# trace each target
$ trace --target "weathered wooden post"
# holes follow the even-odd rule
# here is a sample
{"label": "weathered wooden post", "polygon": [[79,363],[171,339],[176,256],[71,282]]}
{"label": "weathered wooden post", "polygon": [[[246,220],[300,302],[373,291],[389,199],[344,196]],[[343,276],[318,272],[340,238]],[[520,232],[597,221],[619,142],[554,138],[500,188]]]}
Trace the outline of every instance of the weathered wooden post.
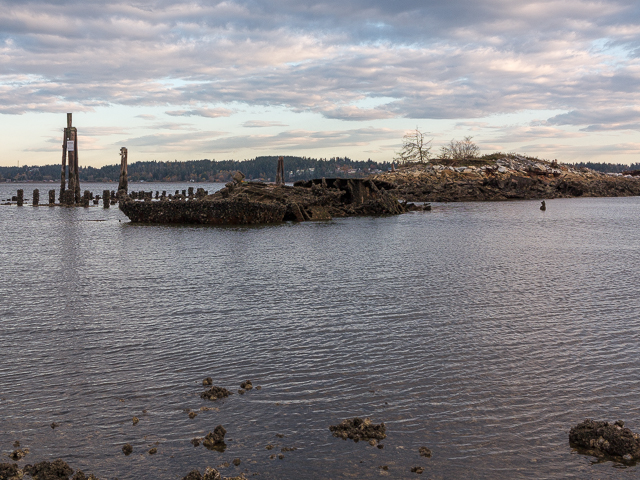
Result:
{"label": "weathered wooden post", "polygon": [[127,194],[128,190],[128,151],[126,147],[122,147],[120,150],[121,160],[121,167],[119,180],[118,191],[119,195],[121,190],[123,190],[125,195]]}
{"label": "weathered wooden post", "polygon": [[284,185],[285,181],[284,172],[284,159],[281,155],[278,159],[276,178],[276,185]]}
{"label": "weathered wooden post", "polygon": [[85,190],[84,192],[83,199],[83,206],[85,207],[89,207],[89,203],[91,199],[91,193],[89,190]]}
{"label": "weathered wooden post", "polygon": [[103,193],[103,208],[107,209],[110,208],[110,194],[109,190],[104,190]]}
{"label": "weathered wooden post", "polygon": [[17,206],[23,206],[24,198],[24,194],[23,189],[18,189],[17,192]]}
{"label": "weathered wooden post", "polygon": [[194,188],[192,187],[188,187],[188,195],[189,199],[193,199],[194,193]]}
{"label": "weathered wooden post", "polygon": [[34,206],[38,206],[39,204],[39,189],[34,189],[33,194],[33,198],[32,205]]}
{"label": "weathered wooden post", "polygon": [[66,127],[64,130],[62,150],[62,160],[61,177],[60,194],[59,199],[61,204],[64,195],[65,189],[66,173],[67,153],[67,149],[68,131]]}
{"label": "weathered wooden post", "polygon": [[55,190],[49,190],[49,206],[54,206],[55,204]]}
{"label": "weathered wooden post", "polygon": [[[67,113],[67,126],[64,130],[63,150],[61,174],[60,202],[68,204],[70,197],[65,195],[65,190],[70,190],[73,192],[73,203],[79,203],[81,198],[79,179],[78,144],[77,133],[77,129],[72,126],[72,113]],[[65,173],[68,156],[68,169],[69,175],[67,188],[65,189]]]}

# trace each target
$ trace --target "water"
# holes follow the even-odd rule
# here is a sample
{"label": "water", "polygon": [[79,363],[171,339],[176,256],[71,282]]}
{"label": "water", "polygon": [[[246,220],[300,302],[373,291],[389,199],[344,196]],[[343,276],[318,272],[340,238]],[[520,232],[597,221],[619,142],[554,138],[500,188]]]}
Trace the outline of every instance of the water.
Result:
{"label": "water", "polygon": [[[637,478],[639,466],[625,468],[573,452],[568,443],[569,428],[587,417],[624,421],[633,431],[640,431],[640,366],[637,220],[640,216],[640,197],[551,200],[543,213],[536,202],[434,204],[433,211],[381,218],[349,218],[324,222],[251,227],[135,226],[117,209],[0,206],[0,451],[6,456],[16,439],[31,452],[20,464],[62,458],[72,466],[108,479],[180,479],[190,471],[241,459],[241,465],[220,468],[224,476],[257,473],[265,479],[328,478]],[[388,425],[383,449],[332,437],[328,426],[357,415]],[[263,388],[215,402],[200,400],[202,378],[235,391],[246,378]],[[221,453],[189,444],[220,424],[227,428],[227,450]],[[136,184],[131,190],[174,190],[203,185]],[[0,200],[15,194],[16,184],[0,185]],[[219,407],[190,419],[184,409]],[[24,185],[26,200],[35,186],[46,199],[46,186]],[[268,458],[285,447],[298,447],[280,459]],[[419,457],[419,446],[431,448],[432,458]],[[120,449],[128,442],[134,453],[126,458]],[[419,465],[426,469],[421,477],[409,470]],[[153,445],[159,449],[155,456],[146,454]],[[108,187],[95,183],[94,194]]]}

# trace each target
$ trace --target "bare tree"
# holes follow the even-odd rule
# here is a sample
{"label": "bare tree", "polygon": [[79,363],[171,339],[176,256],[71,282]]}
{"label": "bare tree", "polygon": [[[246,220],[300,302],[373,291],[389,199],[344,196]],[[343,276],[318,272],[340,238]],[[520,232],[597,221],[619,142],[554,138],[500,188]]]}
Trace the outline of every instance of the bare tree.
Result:
{"label": "bare tree", "polygon": [[432,140],[425,141],[425,134],[416,127],[415,131],[408,133],[403,136],[403,146],[401,151],[397,153],[395,160],[401,163],[419,162],[422,163],[429,162],[431,145]]}
{"label": "bare tree", "polygon": [[441,158],[446,159],[459,160],[478,157],[480,150],[478,146],[472,141],[472,136],[466,136],[460,141],[452,139],[448,145],[441,147]]}

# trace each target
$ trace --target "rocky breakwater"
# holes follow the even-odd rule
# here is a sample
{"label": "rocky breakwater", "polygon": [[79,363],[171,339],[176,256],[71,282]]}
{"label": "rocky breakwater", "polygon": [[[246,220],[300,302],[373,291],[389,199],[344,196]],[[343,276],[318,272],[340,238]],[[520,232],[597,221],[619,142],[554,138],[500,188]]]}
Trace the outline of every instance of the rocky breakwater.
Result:
{"label": "rocky breakwater", "polygon": [[542,199],[575,197],[640,196],[640,178],[629,175],[605,174],[585,168],[577,168],[555,162],[550,162],[514,155],[505,155],[495,159],[493,155],[488,157],[455,162],[434,160],[428,164],[412,164],[399,167],[395,172],[387,172],[369,177],[375,182],[386,182],[390,185],[391,193],[406,201],[442,202],[523,199]]}
{"label": "rocky breakwater", "polygon": [[277,185],[254,182],[244,182],[241,174],[234,176],[235,180],[214,194],[198,197],[175,196],[155,201],[148,199],[137,201],[130,197],[122,197],[118,207],[132,222],[153,223],[185,223],[225,225],[276,223],[286,221],[328,220],[335,217],[400,214],[419,207],[405,203],[399,203],[396,197],[385,189],[390,187],[386,182],[357,179],[321,179],[297,183],[293,186]]}

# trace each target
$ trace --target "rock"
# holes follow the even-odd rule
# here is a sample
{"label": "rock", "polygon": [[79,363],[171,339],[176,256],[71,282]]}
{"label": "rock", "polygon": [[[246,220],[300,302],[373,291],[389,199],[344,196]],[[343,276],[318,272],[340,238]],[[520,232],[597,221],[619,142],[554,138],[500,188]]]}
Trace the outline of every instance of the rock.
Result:
{"label": "rock", "polygon": [[190,411],[188,415],[190,419],[194,419],[197,415],[197,413],[192,411],[191,413]]}
{"label": "rock", "polygon": [[134,416],[132,419],[132,421],[133,425],[137,425],[139,423],[139,419],[138,418]]}
{"label": "rock", "polygon": [[35,480],[67,480],[73,474],[73,470],[61,459],[58,459],[53,462],[43,461],[34,465],[28,465],[24,467],[24,473],[30,475]]}
{"label": "rock", "polygon": [[200,395],[201,398],[211,400],[215,400],[227,397],[233,393],[224,388],[217,386],[212,386],[210,389],[203,392]]}
{"label": "rock", "polygon": [[368,440],[372,439],[381,440],[386,438],[386,428],[384,423],[378,424],[374,424],[367,418],[363,419],[356,417],[356,418],[343,420],[340,424],[328,427],[333,434],[333,436],[341,438],[345,440],[349,438],[357,442],[360,440]]}
{"label": "rock", "polygon": [[52,422],[50,426],[53,430],[54,429],[59,426],[59,424],[55,422]]}
{"label": "rock", "polygon": [[272,450],[274,447],[274,445],[270,444],[269,443],[266,447],[267,450]]}
{"label": "rock", "polygon": [[153,455],[157,453],[157,448],[154,447],[150,449],[148,453],[151,455]]}
{"label": "rock", "polygon": [[283,458],[284,460],[284,454],[280,453],[282,454],[278,454],[278,458],[282,460]]}
{"label": "rock", "polygon": [[193,438],[191,441],[191,442],[194,447],[197,447],[201,444],[199,443],[203,440],[200,438]]}
{"label": "rock", "polygon": [[203,476],[199,471],[195,469],[188,473],[182,480],[222,480],[221,474],[215,469],[210,467],[207,467]]}
{"label": "rock", "polygon": [[131,445],[127,443],[122,448],[123,453],[127,456],[132,453],[133,449]]}
{"label": "rock", "polygon": [[203,444],[206,448],[220,451],[224,451],[226,447],[224,440],[224,438],[227,432],[225,428],[221,425],[218,425],[213,432],[209,432],[205,437],[203,441]]}
{"label": "rock", "polygon": [[631,460],[636,460],[640,459],[640,435],[633,433],[630,429],[623,427],[624,423],[619,421],[614,424],[604,421],[595,421],[587,418],[585,421],[571,428],[569,436],[570,446],[583,450],[581,453],[597,456],[607,456],[622,459],[626,456],[630,456]]}
{"label": "rock", "polygon": [[22,470],[20,470],[16,464],[8,463],[0,463],[0,480],[18,480],[22,479],[23,474]]}
{"label": "rock", "polygon": [[238,171],[232,176],[232,178],[236,184],[240,184],[244,180],[245,176],[242,172]]}
{"label": "rock", "polygon": [[20,446],[20,442],[16,440],[13,444],[14,449],[15,448],[19,448]]}
{"label": "rock", "polygon": [[202,383],[204,387],[205,386],[211,386],[212,384],[212,378],[210,377],[206,377],[208,378],[203,379]]}
{"label": "rock", "polygon": [[236,466],[238,466],[242,463],[241,462],[240,458],[235,458],[232,463]]}
{"label": "rock", "polygon": [[424,446],[423,446],[419,448],[419,452],[420,456],[427,457],[431,457],[432,453],[430,449]]}
{"label": "rock", "polygon": [[18,461],[25,457],[29,452],[29,448],[24,448],[26,449],[18,449],[14,450],[10,455],[9,453],[9,458],[10,458],[15,461]]}
{"label": "rock", "polygon": [[246,381],[241,383],[240,387],[241,389],[250,390],[253,388],[252,382],[250,380],[246,380]]}
{"label": "rock", "polygon": [[374,439],[370,439],[368,443],[372,446],[376,446],[377,445],[377,441]]}
{"label": "rock", "polygon": [[411,472],[419,474],[422,474],[424,472],[424,468],[419,466],[416,466],[411,468]]}
{"label": "rock", "polygon": [[297,450],[297,447],[283,447],[282,449],[281,447],[281,452],[286,452],[293,451]]}
{"label": "rock", "polygon": [[263,388],[261,386],[258,386],[254,388],[259,391],[260,390]]}
{"label": "rock", "polygon": [[243,389],[239,389],[238,392],[241,396],[242,395],[245,393],[245,390]]}

